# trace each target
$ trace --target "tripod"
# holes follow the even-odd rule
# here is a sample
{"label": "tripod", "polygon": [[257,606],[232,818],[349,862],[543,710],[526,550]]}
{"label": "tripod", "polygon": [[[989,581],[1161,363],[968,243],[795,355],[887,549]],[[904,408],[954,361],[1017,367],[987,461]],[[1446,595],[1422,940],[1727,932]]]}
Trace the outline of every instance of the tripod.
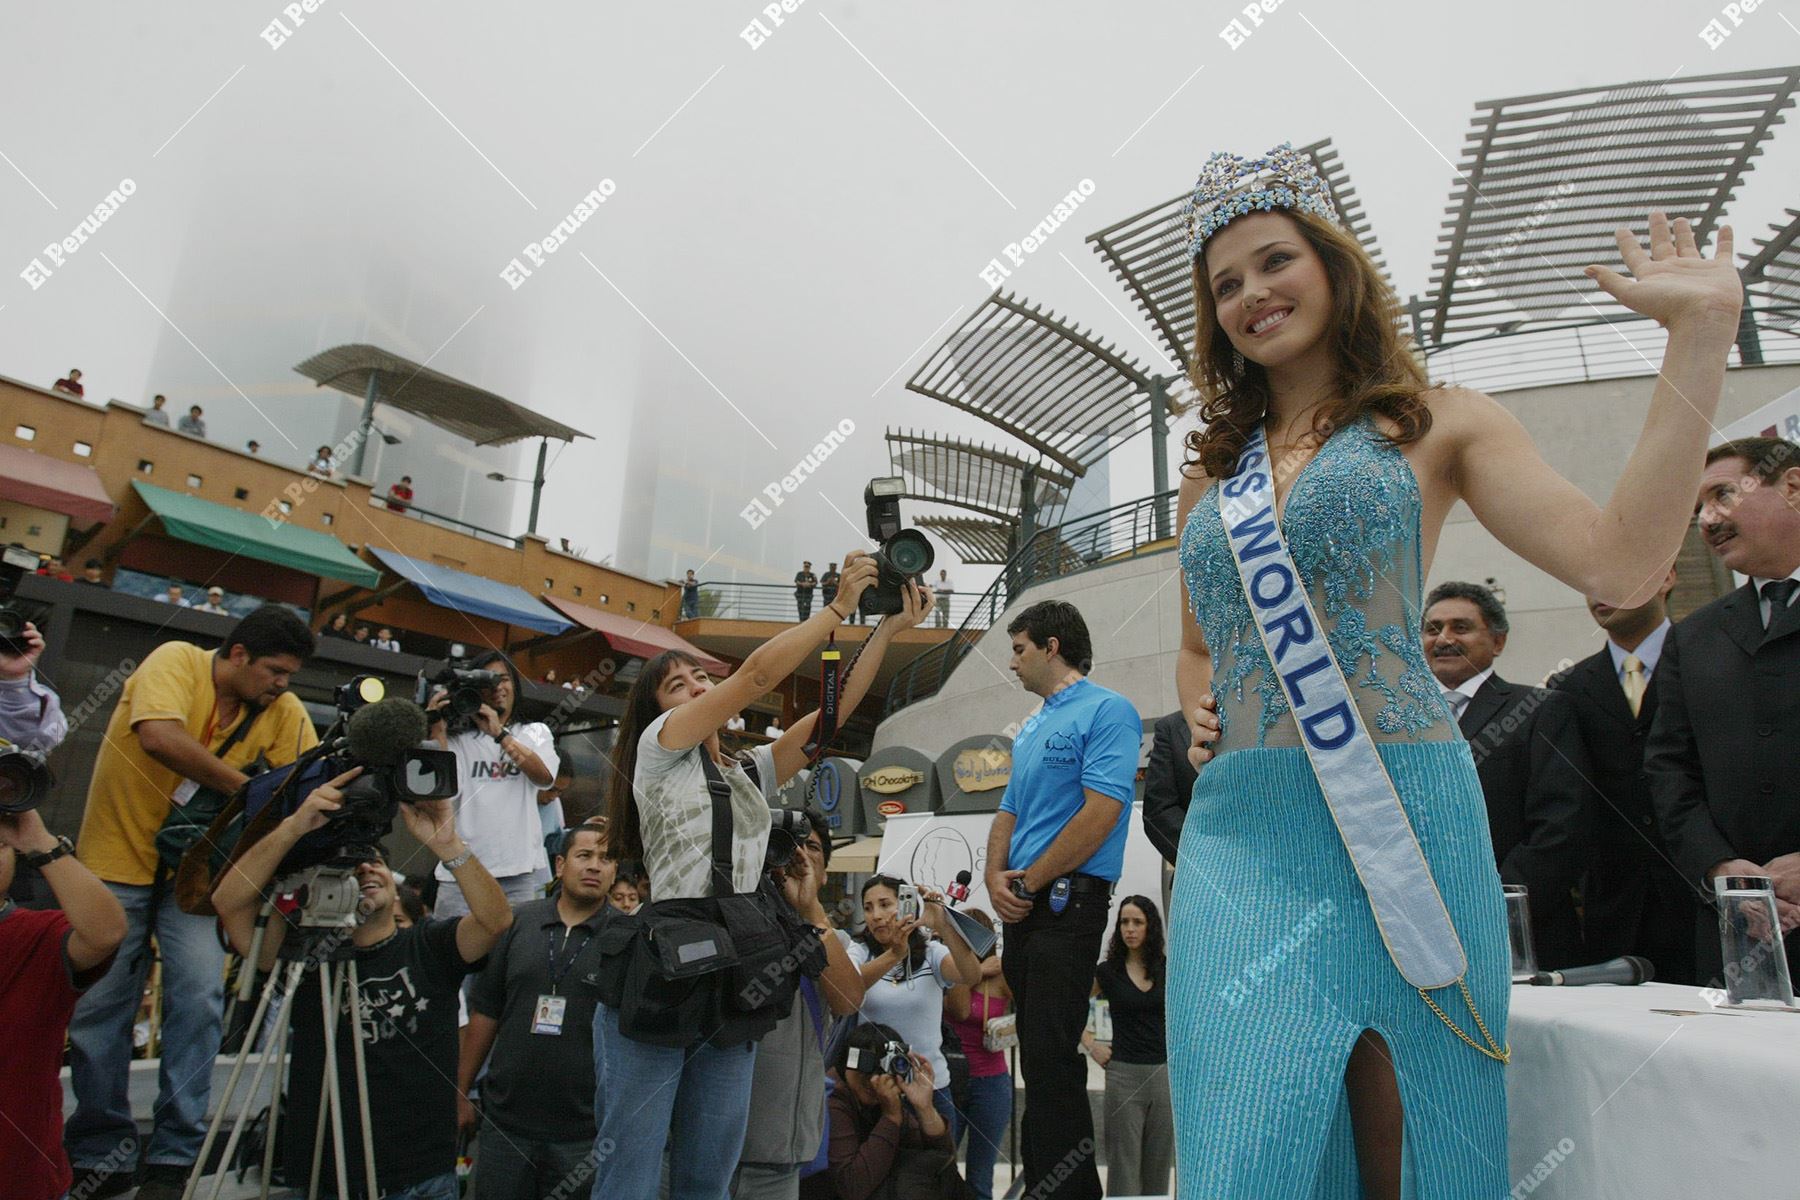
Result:
{"label": "tripod", "polygon": [[[351,1037],[367,1198],[378,1198],[358,971],[351,935],[357,925],[359,889],[351,869],[329,865],[313,867],[277,884],[272,894],[300,891],[304,899],[296,918],[298,936],[284,939],[277,967],[269,973],[181,1200],[197,1200],[204,1171],[269,1010],[279,1000],[280,1012],[264,1053],[258,1059],[226,1143],[209,1200],[219,1200],[243,1131],[251,1124],[254,1106],[271,1062],[275,1068],[263,1154],[261,1200],[268,1200],[280,1118],[280,1073],[287,1051],[295,996],[308,970],[320,971],[324,1064],[309,1176],[308,1200],[317,1200],[326,1123],[331,1123],[338,1197],[350,1196],[344,1128],[344,1105],[337,1065],[337,1018],[347,992],[351,1005]],[[251,946],[239,982],[238,1000],[246,1003],[255,985],[256,965],[260,960],[274,901],[266,900],[258,916]]]}

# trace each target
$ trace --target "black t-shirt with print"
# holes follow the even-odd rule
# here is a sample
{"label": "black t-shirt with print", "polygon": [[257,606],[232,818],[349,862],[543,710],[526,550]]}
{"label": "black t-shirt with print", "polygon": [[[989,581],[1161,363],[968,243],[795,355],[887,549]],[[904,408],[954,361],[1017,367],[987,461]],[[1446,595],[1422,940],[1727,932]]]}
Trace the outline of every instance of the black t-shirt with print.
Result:
{"label": "black t-shirt with print", "polygon": [[[458,994],[463,978],[483,964],[464,964],[456,946],[457,920],[432,920],[398,932],[382,945],[358,950],[355,959],[363,1001],[365,1056],[370,1089],[372,1127],[378,1131],[376,1162],[378,1182],[383,1192],[402,1188],[453,1170],[457,1156],[456,1077],[458,1050]],[[309,1173],[324,1067],[320,971],[310,968],[293,1002],[288,1091],[281,1118],[288,1185],[304,1188]],[[339,1011],[336,1048],[352,1194],[361,1195],[362,1156],[348,998]],[[335,1194],[336,1182],[329,1121],[321,1164],[323,1194]]]}

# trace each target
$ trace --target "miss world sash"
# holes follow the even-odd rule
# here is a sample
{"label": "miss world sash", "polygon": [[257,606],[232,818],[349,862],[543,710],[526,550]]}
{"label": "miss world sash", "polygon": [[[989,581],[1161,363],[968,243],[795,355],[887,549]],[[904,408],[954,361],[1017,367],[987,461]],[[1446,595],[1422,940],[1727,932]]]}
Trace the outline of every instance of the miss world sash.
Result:
{"label": "miss world sash", "polygon": [[1219,488],[1219,507],[1224,529],[1267,656],[1292,710],[1323,795],[1368,898],[1387,951],[1407,982],[1423,991],[1459,983],[1467,969],[1466,957],[1417,839],[1308,598],[1276,520],[1265,433],[1259,425],[1242,452],[1232,476]]}

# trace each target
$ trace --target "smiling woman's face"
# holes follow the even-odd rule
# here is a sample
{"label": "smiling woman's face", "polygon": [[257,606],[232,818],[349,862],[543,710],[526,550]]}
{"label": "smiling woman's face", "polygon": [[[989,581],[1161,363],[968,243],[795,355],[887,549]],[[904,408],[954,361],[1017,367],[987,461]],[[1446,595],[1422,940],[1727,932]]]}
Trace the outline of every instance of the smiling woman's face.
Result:
{"label": "smiling woman's face", "polygon": [[1267,367],[1279,367],[1311,349],[1325,334],[1331,317],[1332,295],[1324,262],[1306,239],[1298,223],[1284,213],[1272,211],[1238,217],[1208,240],[1201,263],[1202,278],[1215,307],[1216,319],[1232,344],[1244,357]]}

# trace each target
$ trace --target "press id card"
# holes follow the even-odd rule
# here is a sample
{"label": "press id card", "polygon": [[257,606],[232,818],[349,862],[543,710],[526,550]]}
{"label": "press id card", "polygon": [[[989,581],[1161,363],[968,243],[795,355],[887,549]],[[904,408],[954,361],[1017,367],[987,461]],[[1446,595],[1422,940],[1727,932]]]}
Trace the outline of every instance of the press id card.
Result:
{"label": "press id card", "polygon": [[558,1036],[562,1033],[567,1003],[567,997],[555,995],[540,995],[537,1000],[531,1033],[541,1035]]}

